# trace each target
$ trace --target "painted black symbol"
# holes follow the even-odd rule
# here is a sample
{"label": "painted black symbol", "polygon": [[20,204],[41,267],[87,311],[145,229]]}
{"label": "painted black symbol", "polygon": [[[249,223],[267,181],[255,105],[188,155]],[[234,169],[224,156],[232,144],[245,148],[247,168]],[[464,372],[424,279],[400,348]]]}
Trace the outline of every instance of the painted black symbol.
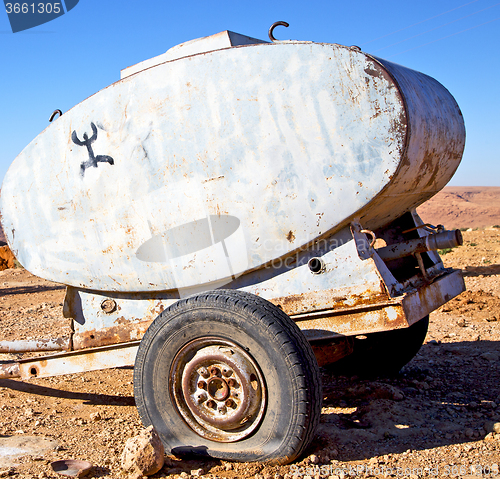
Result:
{"label": "painted black symbol", "polygon": [[92,166],[97,168],[99,162],[106,162],[113,166],[114,162],[112,157],[104,155],[99,155],[95,156],[91,145],[97,138],[97,128],[93,122],[91,122],[91,126],[93,133],[91,138],[88,138],[87,132],[83,134],[84,141],[79,140],[75,131],[72,132],[72,141],[76,144],[80,146],[86,146],[89,154],[89,160],[81,163],[81,174],[83,177],[86,169],[87,168]]}

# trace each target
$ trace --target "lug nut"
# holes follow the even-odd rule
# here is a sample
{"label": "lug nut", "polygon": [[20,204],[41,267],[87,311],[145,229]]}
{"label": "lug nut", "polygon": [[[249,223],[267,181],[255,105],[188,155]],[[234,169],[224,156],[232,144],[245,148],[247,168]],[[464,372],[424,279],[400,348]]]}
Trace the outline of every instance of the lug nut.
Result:
{"label": "lug nut", "polygon": [[226,414],[227,410],[226,406],[224,405],[218,407],[218,412],[221,414]]}
{"label": "lug nut", "polygon": [[234,378],[230,378],[227,382],[228,386],[231,388],[235,388],[239,387],[238,383],[237,382]]}
{"label": "lug nut", "polygon": [[231,399],[227,399],[225,403],[226,406],[232,408],[236,407],[236,406],[235,402]]}
{"label": "lug nut", "polygon": [[206,403],[207,407],[214,409],[216,408],[216,403],[212,400],[210,400]]}
{"label": "lug nut", "polygon": [[206,389],[207,386],[205,382],[203,381],[199,381],[197,385],[199,389]]}
{"label": "lug nut", "polygon": [[220,373],[219,369],[216,367],[211,367],[210,370],[210,375],[213,376],[218,376]]}
{"label": "lug nut", "polygon": [[209,378],[210,375],[208,371],[205,367],[202,367],[199,371],[199,373],[202,377],[206,379]]}
{"label": "lug nut", "polygon": [[224,369],[223,372],[222,372],[225,377],[230,377],[233,373],[233,371],[229,369]]}

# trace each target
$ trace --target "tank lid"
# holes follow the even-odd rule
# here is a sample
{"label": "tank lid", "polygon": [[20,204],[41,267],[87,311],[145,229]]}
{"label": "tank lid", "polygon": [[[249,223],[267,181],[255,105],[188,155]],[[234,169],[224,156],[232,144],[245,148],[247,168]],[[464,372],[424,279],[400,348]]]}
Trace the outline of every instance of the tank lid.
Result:
{"label": "tank lid", "polygon": [[171,48],[166,52],[157,56],[121,70],[121,79],[125,78],[146,69],[165,62],[205,52],[217,50],[234,46],[264,43],[270,43],[265,41],[242,35],[227,30],[210,36],[199,38],[179,44]]}

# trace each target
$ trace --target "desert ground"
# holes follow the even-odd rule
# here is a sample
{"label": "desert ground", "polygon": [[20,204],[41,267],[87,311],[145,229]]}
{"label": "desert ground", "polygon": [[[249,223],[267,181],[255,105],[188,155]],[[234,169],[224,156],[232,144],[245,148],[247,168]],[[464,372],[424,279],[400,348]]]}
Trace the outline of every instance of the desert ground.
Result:
{"label": "desert ground", "polygon": [[[464,245],[442,255],[445,266],[463,269],[467,291],[431,314],[429,333],[418,355],[396,376],[369,378],[339,376],[326,369],[322,369],[323,405],[320,427],[312,444],[299,460],[287,466],[268,466],[263,464],[197,460],[169,457],[161,471],[150,477],[261,478],[332,478],[433,477],[488,478],[500,475],[500,207],[500,189],[463,188],[459,190],[447,188],[418,210],[424,220],[434,224],[463,228]],[[63,459],[89,460],[94,466],[88,477],[121,478],[120,455],[127,439],[138,434],[142,427],[134,404],[131,368],[117,369],[26,381],[0,379],[0,477],[31,478],[56,478],[49,463]],[[63,287],[33,276],[20,266],[0,271],[0,339],[25,339],[69,334],[67,321],[62,316]],[[17,356],[4,354],[0,360],[12,359]]]}

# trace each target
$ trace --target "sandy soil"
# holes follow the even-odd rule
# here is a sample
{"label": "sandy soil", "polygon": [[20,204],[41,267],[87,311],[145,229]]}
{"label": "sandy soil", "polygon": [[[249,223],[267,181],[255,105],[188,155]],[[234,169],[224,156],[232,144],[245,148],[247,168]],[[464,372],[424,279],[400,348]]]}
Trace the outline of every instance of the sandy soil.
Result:
{"label": "sandy soil", "polygon": [[[429,334],[420,352],[397,376],[372,379],[337,377],[326,370],[322,371],[324,400],[320,427],[312,445],[301,460],[288,466],[272,467],[259,464],[234,464],[221,461],[189,461],[171,458],[160,472],[152,477],[263,478],[319,477],[323,478],[362,477],[439,477],[488,478],[498,474],[500,459],[500,229],[464,231],[465,245],[442,256],[447,266],[463,268],[468,291],[432,314]],[[126,439],[137,434],[142,427],[134,403],[132,388],[132,368],[119,369],[26,381],[0,380],[0,477],[10,475],[19,478],[59,477],[49,468],[52,461],[62,459],[85,459],[95,464],[91,477],[120,478],[120,456]],[[61,312],[64,291],[60,286],[37,278],[22,269],[8,269],[0,273],[0,335],[1,339],[49,337],[70,332]],[[32,441],[39,449],[15,457],[15,466],[8,465],[10,440]],[[0,355],[0,359],[12,358],[12,355]]]}

